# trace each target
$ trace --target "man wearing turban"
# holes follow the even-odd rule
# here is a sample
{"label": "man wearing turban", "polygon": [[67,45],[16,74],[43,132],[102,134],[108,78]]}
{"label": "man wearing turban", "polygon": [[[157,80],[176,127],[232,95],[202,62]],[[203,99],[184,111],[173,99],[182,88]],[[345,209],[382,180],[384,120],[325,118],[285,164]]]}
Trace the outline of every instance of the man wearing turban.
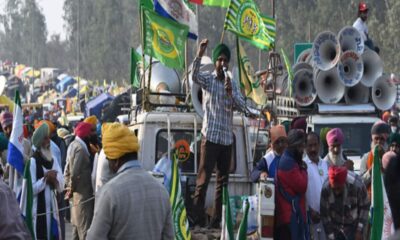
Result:
{"label": "man wearing turban", "polygon": [[[61,238],[61,231],[58,235],[54,235],[52,228],[53,223],[52,218],[59,218],[58,214],[54,215],[50,213],[53,209],[58,209],[57,202],[53,200],[56,198],[55,194],[61,194],[64,189],[64,180],[61,168],[58,163],[53,157],[50,147],[49,128],[47,123],[42,123],[34,132],[32,136],[32,144],[36,148],[30,161],[28,162],[26,167],[29,167],[32,180],[33,194],[33,205],[32,209],[34,228],[36,239],[46,239]],[[47,211],[49,214],[36,216]],[[60,223],[60,219],[56,219],[56,223]]]}
{"label": "man wearing turban", "polygon": [[328,164],[330,166],[343,166],[343,165],[347,166],[349,170],[354,170],[353,167],[353,162],[350,160],[346,159],[346,158],[343,153],[342,146],[344,142],[345,138],[343,133],[341,129],[339,128],[334,128],[330,130],[329,130],[326,135],[326,140],[328,147],[328,153],[325,157],[324,159]]}
{"label": "man wearing turban", "polygon": [[209,181],[215,165],[217,165],[216,188],[215,194],[214,211],[210,227],[219,227],[222,214],[222,190],[223,186],[228,184],[233,138],[233,107],[234,105],[242,112],[248,113],[253,116],[259,115],[258,111],[247,107],[245,101],[236,84],[232,84],[230,76],[226,74],[231,56],[229,48],[224,44],[220,44],[215,47],[212,54],[212,58],[215,68],[215,72],[200,72],[201,59],[208,45],[208,40],[204,39],[200,43],[196,58],[193,63],[192,79],[195,83],[199,84],[203,92],[202,102],[204,111],[204,118],[202,124],[202,133],[201,154],[193,202],[194,206],[193,211],[189,213],[189,219],[193,225],[197,225],[204,226],[205,222],[205,211],[204,213],[206,194]]}
{"label": "man wearing turban", "polygon": [[165,188],[160,184],[148,173],[142,168],[140,163],[137,159],[137,153],[139,149],[139,144],[135,134],[122,124],[118,123],[105,123],[102,128],[103,136],[102,141],[104,152],[106,156],[111,170],[117,175],[101,188],[101,190],[96,196],[96,206],[93,221],[87,236],[87,240],[116,239],[174,239],[174,232],[172,223],[171,210],[169,195]]}
{"label": "man wearing turban", "polygon": [[[72,199],[72,203],[75,207],[71,208],[71,223],[73,226],[73,231],[74,239],[85,239],[93,217],[94,201],[89,199],[93,197],[93,191],[91,178],[92,168],[92,162],[90,159],[89,144],[90,146],[90,137],[92,133],[92,125],[85,122],[79,122],[75,129],[75,139],[71,143],[68,149],[67,156],[67,163],[65,169],[65,179],[67,192],[66,197]],[[86,202],[83,205],[82,202]]]}
{"label": "man wearing turban", "polygon": [[265,155],[258,163],[254,168],[251,174],[251,178],[253,182],[257,182],[264,179],[269,178],[275,178],[276,171],[278,162],[287,146],[287,137],[284,125],[278,125],[277,126],[273,126],[270,130],[271,148]]}
{"label": "man wearing turban", "polygon": [[320,209],[321,213],[321,218],[327,238],[330,239],[348,239],[363,240],[363,233],[367,223],[370,203],[368,199],[367,192],[365,186],[359,177],[354,174],[348,174],[347,168],[342,166],[330,166],[328,173],[328,178],[324,183],[322,188]]}
{"label": "man wearing turban", "polygon": [[389,125],[381,120],[379,120],[372,126],[371,131],[371,139],[372,137],[371,146],[371,150],[363,155],[360,166],[360,174],[362,177],[364,183],[367,187],[369,195],[370,197],[371,191],[372,167],[374,156],[374,150],[377,145],[379,149],[379,155],[380,159],[386,151],[388,147],[387,146],[387,140],[390,134],[391,130]]}
{"label": "man wearing turban", "polygon": [[293,239],[306,239],[306,235],[308,238],[308,229],[306,219],[306,212],[305,197],[307,186],[307,175],[306,164],[303,160],[303,154],[305,146],[306,136],[303,130],[297,129],[293,129],[289,131],[288,138],[288,146],[278,163],[277,174],[275,178],[276,199],[275,206],[276,226],[274,239]]}

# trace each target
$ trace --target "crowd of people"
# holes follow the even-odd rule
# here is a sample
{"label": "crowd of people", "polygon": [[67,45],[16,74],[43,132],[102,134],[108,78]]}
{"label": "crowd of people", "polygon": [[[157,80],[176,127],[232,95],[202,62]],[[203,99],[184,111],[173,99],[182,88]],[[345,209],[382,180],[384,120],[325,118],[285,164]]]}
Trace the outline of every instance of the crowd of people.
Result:
{"label": "crowd of people", "polygon": [[[400,191],[398,187],[400,183],[399,169],[400,157],[400,135],[398,129],[398,116],[388,112],[383,114],[383,119],[376,122],[371,129],[371,150],[364,154],[361,160],[360,171],[355,174],[353,161],[348,159],[343,152],[344,134],[340,128],[322,129],[320,133],[310,132],[306,133],[306,119],[295,119],[287,135],[284,125],[278,125],[271,127],[270,132],[271,143],[270,148],[266,154],[253,169],[251,176],[254,182],[273,177],[277,195],[275,200],[276,208],[275,214],[276,218],[275,239],[309,239],[310,235],[314,239],[368,239],[372,226],[369,217],[371,203],[373,196],[371,184],[373,164],[379,164],[383,176],[391,212],[385,210],[385,218],[389,219],[383,226],[384,236],[388,237],[394,233],[395,229],[399,229],[399,202]],[[322,159],[320,154],[324,144],[328,146],[326,155]]]}

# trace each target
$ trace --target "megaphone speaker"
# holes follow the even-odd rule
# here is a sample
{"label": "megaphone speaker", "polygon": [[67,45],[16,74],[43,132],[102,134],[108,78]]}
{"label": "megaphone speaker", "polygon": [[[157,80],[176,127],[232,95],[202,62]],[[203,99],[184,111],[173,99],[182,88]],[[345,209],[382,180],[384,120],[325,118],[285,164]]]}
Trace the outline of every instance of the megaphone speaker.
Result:
{"label": "megaphone speaker", "polygon": [[389,76],[385,75],[383,75],[376,80],[372,88],[372,96],[373,102],[378,109],[383,110],[387,110],[391,108],[394,104],[396,99],[396,87],[390,80]]}
{"label": "megaphone speaker", "polygon": [[337,69],[338,68],[333,68],[327,71],[319,71],[314,83],[319,99],[324,103],[330,104],[337,103],[342,99],[345,92],[345,87],[341,80],[340,81]]}
{"label": "megaphone speaker", "polygon": [[344,98],[345,96],[345,102],[348,104],[363,104],[368,103],[369,99],[369,88],[360,83],[359,83],[352,87],[346,87],[345,93]]}
{"label": "megaphone speaker", "polygon": [[383,71],[383,63],[380,58],[378,54],[374,51],[370,50],[366,48],[363,54],[362,53],[362,57],[364,68],[364,72],[361,81],[362,84],[368,87],[372,87],[375,81],[382,75]]}
{"label": "megaphone speaker", "polygon": [[351,26],[347,26],[343,28],[342,28],[340,32],[339,33],[339,41],[341,48],[343,52],[350,51],[348,50],[354,51],[358,54],[362,54],[364,50],[364,41],[362,41],[361,35],[357,29]]}
{"label": "megaphone speaker", "polygon": [[316,98],[317,94],[316,95],[316,90],[313,83],[313,75],[312,70],[305,68],[303,68],[299,70],[294,74],[293,84],[292,82],[293,95],[297,104],[300,106],[307,106],[312,104]]}
{"label": "megaphone speaker", "polygon": [[334,33],[327,31],[319,34],[314,41],[312,49],[312,53],[314,65],[321,70],[326,71],[332,68],[336,65],[339,60],[341,51],[339,42]]}
{"label": "megaphone speaker", "polygon": [[343,53],[337,66],[340,79],[343,83],[345,86],[350,87],[355,86],[361,79],[363,75],[364,67],[362,59],[359,54],[353,51],[347,51]]}

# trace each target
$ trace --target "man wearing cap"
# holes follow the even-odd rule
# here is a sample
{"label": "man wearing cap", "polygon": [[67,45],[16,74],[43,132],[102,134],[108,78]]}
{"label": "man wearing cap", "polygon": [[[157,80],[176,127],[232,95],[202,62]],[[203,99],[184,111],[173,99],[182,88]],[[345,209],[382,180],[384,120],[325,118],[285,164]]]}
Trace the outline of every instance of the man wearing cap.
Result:
{"label": "man wearing cap", "polygon": [[343,166],[345,165],[349,170],[353,170],[353,162],[349,160],[346,159],[343,153],[342,146],[344,142],[344,135],[341,129],[339,128],[334,128],[329,131],[326,135],[326,143],[327,141],[329,151],[328,152],[324,159],[328,164],[328,166]]}
{"label": "man wearing cap", "polygon": [[319,152],[320,146],[320,142],[319,135],[313,132],[309,132],[307,136],[306,141],[306,156],[304,160],[307,165],[308,181],[307,186],[306,197],[307,207],[311,222],[310,227],[310,232],[314,240],[319,240],[326,239],[325,233],[320,217],[320,198],[323,184],[328,177],[328,163],[320,158]]}
{"label": "man wearing cap", "polygon": [[202,101],[204,112],[204,116],[202,130],[201,154],[193,202],[194,205],[193,210],[189,215],[190,221],[195,225],[205,225],[205,214],[204,209],[207,189],[209,181],[215,165],[217,165],[215,199],[213,217],[209,227],[219,227],[222,213],[222,191],[223,185],[228,185],[230,163],[232,158],[233,128],[233,107],[234,105],[241,111],[254,116],[260,113],[255,110],[251,110],[246,105],[244,99],[239,90],[236,84],[232,84],[231,79],[226,73],[231,55],[229,48],[224,44],[220,44],[215,47],[212,54],[212,59],[216,68],[214,72],[200,72],[201,59],[208,45],[208,39],[203,39],[200,44],[197,55],[193,63],[192,80],[201,86],[203,93]]}
{"label": "man wearing cap", "polygon": [[280,158],[287,146],[287,137],[285,129],[283,125],[279,125],[271,127],[270,132],[271,144],[271,148],[265,155],[258,163],[256,167],[253,170],[251,174],[251,178],[253,182],[257,182],[264,179],[269,178],[275,178],[276,171],[278,163]]}
{"label": "man wearing cap", "polygon": [[67,191],[66,198],[72,199],[72,203],[75,207],[71,208],[71,223],[73,226],[73,239],[86,239],[87,231],[89,228],[92,221],[94,205],[93,195],[93,191],[91,179],[92,165],[90,158],[89,148],[90,140],[90,136],[92,132],[92,124],[81,122],[77,124],[75,131],[75,140],[70,145],[67,152],[67,162],[64,175],[65,175],[66,189]]}
{"label": "man wearing cap", "polygon": [[337,240],[348,239],[363,240],[363,232],[368,220],[368,215],[370,202],[369,202],[365,186],[360,179],[356,175],[348,174],[347,167],[331,166],[328,171],[329,178],[324,182],[321,194],[321,202],[320,207],[321,215],[321,219],[328,239]]}
{"label": "man wearing cap", "polygon": [[117,175],[107,183],[96,195],[96,204],[95,213],[92,224],[88,232],[87,239],[90,240],[113,239],[167,239],[174,239],[174,235],[169,195],[163,186],[142,168],[137,158],[137,154],[139,147],[138,141],[134,133],[121,123],[105,123],[102,130],[103,134],[103,148],[111,170]]}
{"label": "man wearing cap", "polygon": [[387,144],[388,142],[389,146],[389,151],[393,151],[395,153],[400,156],[400,134],[398,133],[391,133],[389,136]]}
{"label": "man wearing cap", "polygon": [[278,163],[277,173],[275,178],[276,194],[275,208],[276,224],[275,235],[274,239],[294,240],[301,239],[306,239],[308,236],[308,228],[306,222],[306,212],[305,197],[307,186],[307,168],[306,164],[302,159],[305,146],[306,136],[303,130],[297,129],[293,129],[289,131],[288,138],[288,146]]}
{"label": "man wearing cap", "polygon": [[[35,235],[37,239],[45,239],[60,238],[60,235],[53,235],[52,228],[52,218],[56,217],[57,223],[61,222],[58,214],[51,214],[52,210],[58,209],[57,201],[54,201],[56,193],[60,194],[64,188],[64,180],[61,168],[56,160],[55,161],[50,149],[49,127],[48,127],[47,123],[44,123],[34,131],[32,138],[32,143],[35,148],[35,150],[29,163],[29,167],[32,180],[33,200],[32,214],[37,217],[33,217]],[[36,216],[42,213],[48,213],[48,214]]]}
{"label": "man wearing cap", "polygon": [[370,189],[372,173],[372,165],[374,157],[374,152],[375,146],[379,146],[379,153],[381,158],[387,149],[387,140],[390,133],[390,129],[389,125],[381,120],[379,120],[372,126],[371,131],[372,142],[371,143],[371,149],[369,152],[365,153],[361,160],[360,169],[360,174],[362,177],[363,181],[370,193]]}
{"label": "man wearing cap", "polygon": [[372,50],[376,51],[379,55],[379,49],[378,47],[374,47],[374,45],[373,41],[369,38],[368,31],[368,27],[366,23],[368,16],[368,7],[366,3],[362,1],[361,1],[358,6],[358,17],[354,23],[353,22],[353,27],[357,29],[359,32],[361,36],[362,40],[365,44],[367,46]]}
{"label": "man wearing cap", "polygon": [[392,134],[393,133],[399,133],[398,123],[399,119],[398,116],[393,115],[392,114],[389,118],[388,122],[390,126]]}

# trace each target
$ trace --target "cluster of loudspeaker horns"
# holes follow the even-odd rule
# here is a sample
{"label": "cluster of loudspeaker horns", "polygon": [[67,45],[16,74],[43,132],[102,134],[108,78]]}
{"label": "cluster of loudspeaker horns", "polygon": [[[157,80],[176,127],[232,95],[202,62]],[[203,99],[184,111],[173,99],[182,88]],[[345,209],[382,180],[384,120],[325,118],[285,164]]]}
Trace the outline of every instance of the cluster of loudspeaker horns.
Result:
{"label": "cluster of loudspeaker horns", "polygon": [[298,58],[296,63],[293,67],[294,78],[292,84],[292,88],[297,105],[302,106],[310,106],[318,97],[321,102],[328,104],[335,104],[340,102],[343,98],[347,104],[360,104],[369,103],[371,95],[374,105],[381,110],[386,110],[392,107],[396,99],[396,88],[390,80],[389,76],[383,74],[383,63],[377,53],[365,46],[360,34],[354,27],[349,26],[342,28],[337,37],[334,33],[327,31],[320,33],[313,42],[313,47],[303,52]]}

